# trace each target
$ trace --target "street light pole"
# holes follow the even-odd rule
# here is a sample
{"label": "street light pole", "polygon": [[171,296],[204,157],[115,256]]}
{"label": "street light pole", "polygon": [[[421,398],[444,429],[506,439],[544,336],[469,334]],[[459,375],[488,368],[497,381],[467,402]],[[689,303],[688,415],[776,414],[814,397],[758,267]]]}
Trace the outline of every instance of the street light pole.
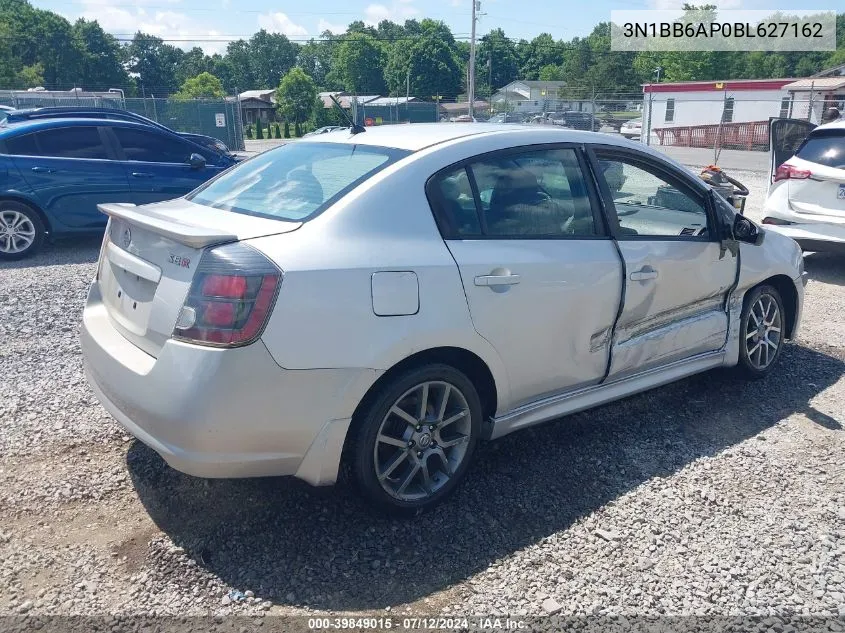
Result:
{"label": "street light pole", "polygon": [[478,0],[471,0],[472,4],[472,18],[471,33],[470,50],[469,67],[468,90],[468,114],[472,117],[474,116],[475,84],[475,52],[476,48],[475,44],[476,34],[476,15],[477,5],[479,4]]}

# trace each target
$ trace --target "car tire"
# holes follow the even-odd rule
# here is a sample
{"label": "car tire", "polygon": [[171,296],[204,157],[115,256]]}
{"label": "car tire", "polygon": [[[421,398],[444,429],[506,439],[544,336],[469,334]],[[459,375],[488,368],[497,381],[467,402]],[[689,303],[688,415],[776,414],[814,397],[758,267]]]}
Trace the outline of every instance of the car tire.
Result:
{"label": "car tire", "polygon": [[46,232],[42,221],[38,213],[28,205],[12,200],[0,200],[0,260],[19,260],[35,254],[43,244]]}
{"label": "car tire", "polygon": [[785,339],[785,314],[781,297],[777,289],[769,285],[761,285],[749,291],[745,298],[740,321],[739,360],[737,368],[740,374],[749,379],[759,379],[769,374],[775,365],[782,351]]}
{"label": "car tire", "polygon": [[415,516],[439,504],[452,493],[464,477],[472,461],[481,431],[482,409],[476,389],[467,376],[450,365],[436,363],[422,366],[403,372],[384,385],[364,409],[357,413],[350,433],[352,442],[348,455],[352,481],[364,498],[379,510],[396,516]]}

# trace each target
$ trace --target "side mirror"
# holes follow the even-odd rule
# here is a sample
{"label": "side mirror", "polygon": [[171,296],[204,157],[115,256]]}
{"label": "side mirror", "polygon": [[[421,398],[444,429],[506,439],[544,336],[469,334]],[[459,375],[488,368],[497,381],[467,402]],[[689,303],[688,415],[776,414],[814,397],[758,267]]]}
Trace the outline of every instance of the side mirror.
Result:
{"label": "side mirror", "polygon": [[738,241],[756,245],[760,245],[763,241],[765,234],[760,228],[745,216],[736,214],[733,224],[733,232],[734,238]]}
{"label": "side mirror", "polygon": [[188,163],[191,168],[197,170],[205,168],[206,164],[205,158],[201,155],[197,153],[192,153],[188,159]]}

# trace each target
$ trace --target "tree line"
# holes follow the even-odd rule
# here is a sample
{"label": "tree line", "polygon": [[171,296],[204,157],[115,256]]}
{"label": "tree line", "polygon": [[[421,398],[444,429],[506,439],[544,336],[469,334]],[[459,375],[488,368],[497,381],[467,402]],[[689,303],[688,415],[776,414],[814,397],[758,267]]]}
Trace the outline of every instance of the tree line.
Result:
{"label": "tree line", "polygon": [[[385,19],[375,27],[355,20],[342,35],[326,31],[319,37],[300,42],[262,29],[249,38],[229,42],[224,53],[208,55],[198,46],[186,51],[158,37],[140,32],[124,43],[104,31],[96,21],[80,19],[73,23],[51,11],[35,8],[26,0],[0,0],[0,89],[42,86],[63,91],[77,86],[87,90],[124,89],[127,96],[218,96],[254,89],[276,89],[292,69],[300,69],[291,80],[301,88],[306,77],[316,90],[341,90],[360,95],[413,95],[423,99],[454,100],[466,92],[469,42],[455,37],[444,22],[429,19],[407,20],[402,25]],[[640,93],[642,83],[654,81],[654,68],[662,67],[661,81],[802,77],[845,62],[845,13],[837,15],[837,51],[818,53],[676,52],[670,53],[610,52],[610,24],[600,22],[588,36],[559,41],[544,32],[530,40],[509,38],[502,29],[493,29],[478,40],[476,55],[476,94],[483,98],[515,79],[566,80],[566,96],[594,95],[598,98]]]}

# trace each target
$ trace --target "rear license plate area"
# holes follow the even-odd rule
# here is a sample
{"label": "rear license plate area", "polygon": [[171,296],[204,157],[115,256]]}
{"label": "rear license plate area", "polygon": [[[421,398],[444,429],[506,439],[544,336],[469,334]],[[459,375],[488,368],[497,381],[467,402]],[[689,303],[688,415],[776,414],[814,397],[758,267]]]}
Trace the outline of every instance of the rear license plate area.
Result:
{"label": "rear license plate area", "polygon": [[130,331],[140,336],[145,335],[156,288],[156,284],[125,270],[110,260],[106,260],[105,265],[106,270],[103,276],[102,291],[104,301],[109,308],[110,315],[124,327]]}

